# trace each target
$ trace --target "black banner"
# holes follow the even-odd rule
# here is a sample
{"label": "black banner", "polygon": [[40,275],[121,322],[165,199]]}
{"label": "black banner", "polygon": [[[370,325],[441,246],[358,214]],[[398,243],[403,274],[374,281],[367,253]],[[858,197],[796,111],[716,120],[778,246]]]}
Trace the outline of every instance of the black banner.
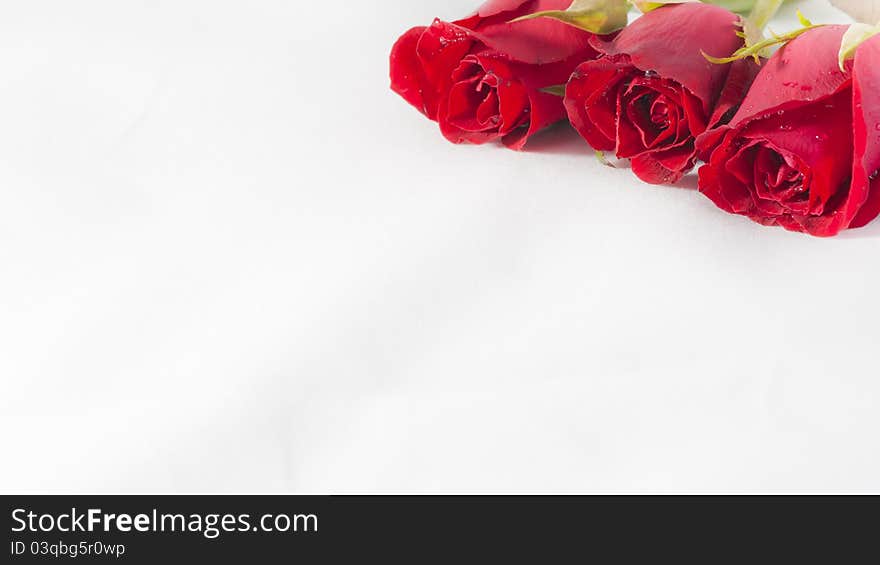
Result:
{"label": "black banner", "polygon": [[500,561],[569,562],[603,558],[601,562],[652,562],[661,559],[694,560],[707,563],[734,558],[752,561],[774,558],[787,562],[798,554],[838,562],[861,562],[867,557],[877,560],[880,519],[880,499],[868,497],[402,497],[218,496],[3,496],[6,538],[3,563],[34,563],[63,561],[149,563],[239,562],[244,563],[339,562],[346,560],[416,563],[441,559],[448,562]]}

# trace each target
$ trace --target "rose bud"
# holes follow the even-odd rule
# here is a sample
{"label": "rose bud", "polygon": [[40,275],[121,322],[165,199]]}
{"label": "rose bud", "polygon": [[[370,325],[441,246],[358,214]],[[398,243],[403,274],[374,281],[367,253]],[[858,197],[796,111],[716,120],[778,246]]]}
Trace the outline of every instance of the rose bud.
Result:
{"label": "rose bud", "polygon": [[631,159],[633,172],[644,181],[654,184],[676,183],[696,164],[695,138],[711,126],[728,119],[745,94],[757,69],[754,63],[742,61],[735,65],[718,65],[710,63],[701,53],[729,55],[742,46],[738,15],[716,6],[698,3],[686,3],[665,6],[643,15],[610,42],[594,42],[604,56],[578,66],[567,87],[565,103],[571,123],[593,148],[614,153],[620,159]]}
{"label": "rose bud", "polygon": [[876,37],[858,47],[854,61],[846,62],[846,70],[841,70],[838,55],[846,26],[823,26],[808,31],[786,45],[764,66],[740,109],[729,124],[707,135],[713,147],[708,162],[699,172],[699,189],[725,211],[746,216],[759,223],[818,236],[834,236],[844,229],[864,226],[880,212],[880,38]]}
{"label": "rose bud", "polygon": [[571,0],[490,0],[470,17],[450,23],[437,20],[429,27],[416,27],[405,33],[393,47],[390,62],[391,88],[431,120],[439,122],[443,136],[455,143],[468,142],[478,144],[500,139],[510,148],[521,149],[531,135],[551,124],[566,118],[562,97],[542,91],[548,87],[564,84],[577,64],[598,55],[590,45],[592,34],[557,21],[545,18],[509,23],[515,19],[538,11],[565,9]]}

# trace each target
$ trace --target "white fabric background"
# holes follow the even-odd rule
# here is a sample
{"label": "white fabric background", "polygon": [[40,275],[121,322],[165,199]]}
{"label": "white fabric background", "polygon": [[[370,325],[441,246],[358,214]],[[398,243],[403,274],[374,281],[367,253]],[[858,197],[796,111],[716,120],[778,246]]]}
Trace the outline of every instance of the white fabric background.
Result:
{"label": "white fabric background", "polygon": [[[428,122],[388,90],[387,56],[394,39],[409,26],[467,14],[476,0],[389,0],[341,3],[105,0],[1,2],[0,15],[0,414],[2,490],[48,492],[880,492],[880,357],[880,224],[833,240],[812,239],[726,215],[693,190],[643,186],[627,172],[602,167],[572,131],[557,127],[521,155],[496,147],[454,147]],[[817,0],[797,4],[818,20],[847,21]]]}

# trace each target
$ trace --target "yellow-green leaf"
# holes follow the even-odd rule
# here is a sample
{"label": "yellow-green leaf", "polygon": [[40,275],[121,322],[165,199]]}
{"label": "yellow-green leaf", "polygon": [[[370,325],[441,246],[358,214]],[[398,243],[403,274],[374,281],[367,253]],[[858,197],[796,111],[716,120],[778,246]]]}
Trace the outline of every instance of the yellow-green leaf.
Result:
{"label": "yellow-green leaf", "polygon": [[[712,4],[740,14],[744,14],[756,9],[756,6],[767,0],[703,0],[704,3]],[[644,13],[648,12],[668,4],[674,4],[698,1],[700,0],[632,0],[632,2],[638,9]],[[780,5],[784,0],[779,0]]]}
{"label": "yellow-green leaf", "polygon": [[[745,33],[747,47],[761,42],[764,38],[764,30],[782,6],[784,0],[757,0],[747,18],[744,19],[743,29]],[[802,19],[801,23],[806,27],[807,26]]]}
{"label": "yellow-green leaf", "polygon": [[567,10],[544,11],[532,14],[516,19],[511,23],[536,18],[545,17],[552,18],[593,33],[602,34],[610,33],[626,27],[628,20],[628,15],[630,4],[628,0],[575,0]]}
{"label": "yellow-green leaf", "polygon": [[843,37],[839,54],[839,62],[841,70],[844,70],[846,61],[853,58],[858,47],[867,40],[874,36],[880,34],[880,25],[874,26],[862,23],[857,23],[850,26]]}
{"label": "yellow-green leaf", "polygon": [[564,98],[566,94],[567,84],[561,84],[557,85],[550,86],[540,89],[541,92]]}
{"label": "yellow-green leaf", "polygon": [[[646,13],[669,4],[675,4],[693,2],[698,2],[701,0],[633,0],[633,3],[641,12]],[[709,3],[717,4],[721,2],[706,2]]]}

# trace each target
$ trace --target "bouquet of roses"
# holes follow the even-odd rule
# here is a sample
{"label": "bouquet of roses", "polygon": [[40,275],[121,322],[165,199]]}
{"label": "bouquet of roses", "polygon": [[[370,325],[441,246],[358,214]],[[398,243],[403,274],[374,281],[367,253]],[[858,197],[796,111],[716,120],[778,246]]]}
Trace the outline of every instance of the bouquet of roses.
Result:
{"label": "bouquet of roses", "polygon": [[[724,211],[746,216],[759,223],[818,236],[833,236],[847,229],[862,227],[880,215],[880,2],[868,0],[830,0],[859,21],[849,26],[815,24],[799,14],[801,27],[781,36],[764,31],[784,0],[655,1],[631,0],[489,0],[472,15],[453,22],[434,21],[430,26],[413,28],[398,39],[391,52],[391,88],[440,127],[441,134],[454,143],[483,143],[498,140],[513,149],[523,149],[533,134],[566,118],[600,157],[607,153],[631,161],[633,173],[649,184],[675,184],[698,165],[699,190]],[[630,22],[630,9],[637,8],[644,13]]]}

